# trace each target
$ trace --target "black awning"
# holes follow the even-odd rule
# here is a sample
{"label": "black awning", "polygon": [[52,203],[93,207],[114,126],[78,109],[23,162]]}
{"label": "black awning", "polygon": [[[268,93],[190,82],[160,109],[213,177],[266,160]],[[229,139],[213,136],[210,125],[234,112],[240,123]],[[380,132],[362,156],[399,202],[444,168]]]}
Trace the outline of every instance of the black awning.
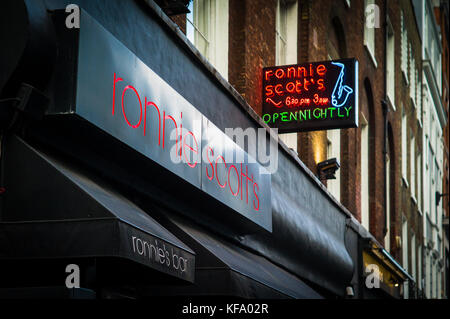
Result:
{"label": "black awning", "polygon": [[5,168],[4,184],[6,191],[2,199],[2,220],[0,224],[0,259],[6,260],[19,259],[35,259],[97,257],[117,257],[135,262],[188,281],[194,282],[195,254],[191,249],[138,207],[121,195],[62,162],[35,149],[19,138],[14,136],[7,139],[3,147],[7,150],[3,164]]}
{"label": "black awning", "polygon": [[[266,258],[253,253],[223,239],[181,218],[172,216],[167,227],[175,234],[196,251],[196,287],[180,287],[178,291],[172,289],[171,293],[201,295],[206,294],[235,296],[246,298],[283,298],[322,299],[323,297],[301,279],[276,265]],[[164,294],[170,292],[162,290],[158,293]]]}

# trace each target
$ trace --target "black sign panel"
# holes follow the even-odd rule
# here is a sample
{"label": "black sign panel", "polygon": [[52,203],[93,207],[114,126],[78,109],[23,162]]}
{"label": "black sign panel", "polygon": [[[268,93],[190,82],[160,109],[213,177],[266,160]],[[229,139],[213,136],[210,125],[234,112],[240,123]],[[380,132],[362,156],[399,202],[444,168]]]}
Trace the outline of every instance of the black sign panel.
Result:
{"label": "black sign panel", "polygon": [[180,94],[144,63],[131,51],[85,12],[81,11],[81,25],[79,37],[75,107],[75,113],[173,173],[232,209],[242,216],[270,232],[272,232],[271,177],[268,171],[208,119]]}
{"label": "black sign panel", "polygon": [[343,59],[339,60],[315,62],[298,65],[291,65],[263,68],[263,93],[263,119],[270,127],[277,128],[282,133],[341,128],[357,127],[358,119],[358,63],[356,59]]}
{"label": "black sign panel", "polygon": [[119,229],[122,238],[121,243],[121,253],[131,259],[149,266],[160,271],[189,281],[194,283],[195,263],[195,255],[167,242],[163,240],[140,231],[121,222]]}

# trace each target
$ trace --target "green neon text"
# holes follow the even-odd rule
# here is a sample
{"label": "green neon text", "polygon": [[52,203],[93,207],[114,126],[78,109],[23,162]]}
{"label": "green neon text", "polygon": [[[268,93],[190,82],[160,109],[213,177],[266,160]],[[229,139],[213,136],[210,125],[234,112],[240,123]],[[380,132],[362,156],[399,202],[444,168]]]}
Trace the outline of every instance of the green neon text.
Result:
{"label": "green neon text", "polygon": [[311,120],[340,119],[338,118],[349,118],[352,106],[348,107],[338,108],[331,107],[327,108],[319,108],[291,111],[280,112],[271,114],[267,113],[262,116],[263,120],[267,123],[286,122],[301,122]]}

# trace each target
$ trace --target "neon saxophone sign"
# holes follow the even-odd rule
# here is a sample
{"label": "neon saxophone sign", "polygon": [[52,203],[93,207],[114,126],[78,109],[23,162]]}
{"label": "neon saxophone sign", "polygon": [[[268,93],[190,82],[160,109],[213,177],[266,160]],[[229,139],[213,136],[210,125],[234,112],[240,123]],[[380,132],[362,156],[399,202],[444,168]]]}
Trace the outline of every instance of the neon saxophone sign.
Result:
{"label": "neon saxophone sign", "polygon": [[336,65],[341,68],[341,70],[337,81],[334,87],[332,94],[332,105],[336,107],[339,107],[343,106],[346,102],[349,96],[353,91],[353,89],[346,85],[343,85],[343,80],[345,72],[345,68],[344,64],[336,62],[332,62],[333,65]]}
{"label": "neon saxophone sign", "polygon": [[296,65],[290,65],[264,68],[262,76],[263,80],[262,91],[263,113],[262,118],[269,126],[278,128],[279,133],[353,127],[357,127],[358,107],[358,62],[354,59],[341,59],[343,60],[315,62]]}

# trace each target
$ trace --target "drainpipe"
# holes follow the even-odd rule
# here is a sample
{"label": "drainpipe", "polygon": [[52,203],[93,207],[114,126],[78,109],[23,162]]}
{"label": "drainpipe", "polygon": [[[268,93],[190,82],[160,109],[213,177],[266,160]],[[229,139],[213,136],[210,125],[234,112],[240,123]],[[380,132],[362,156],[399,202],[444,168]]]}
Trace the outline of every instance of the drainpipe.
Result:
{"label": "drainpipe", "polygon": [[386,236],[387,232],[387,205],[391,204],[387,202],[387,180],[386,176],[387,172],[387,160],[386,162],[387,154],[387,120],[388,106],[386,100],[382,100],[381,102],[383,111],[384,129],[384,133],[383,154],[383,164],[385,180],[384,185],[384,218],[383,237]]}
{"label": "drainpipe", "polygon": [[[387,96],[387,82],[385,76],[384,83],[384,98],[381,102],[383,113],[384,132],[383,137],[384,140],[383,145],[383,157],[384,183],[384,218],[383,239],[387,232],[387,205],[390,203],[387,203],[387,182],[386,178],[387,168],[387,163],[386,159],[387,155],[387,115],[388,111]],[[384,66],[385,70],[384,74],[386,74],[387,66],[387,41],[388,37],[387,28],[387,0],[384,0],[384,31],[385,39],[384,62]]]}

